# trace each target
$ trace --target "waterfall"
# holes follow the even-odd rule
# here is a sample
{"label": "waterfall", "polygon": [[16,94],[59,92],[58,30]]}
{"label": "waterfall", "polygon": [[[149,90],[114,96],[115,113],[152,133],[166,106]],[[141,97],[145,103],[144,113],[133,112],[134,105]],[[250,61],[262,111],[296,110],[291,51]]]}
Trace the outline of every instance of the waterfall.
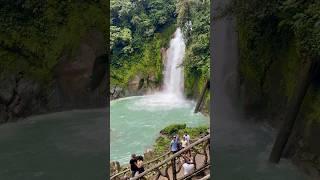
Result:
{"label": "waterfall", "polygon": [[164,110],[180,107],[192,106],[191,102],[185,100],[184,95],[184,74],[182,65],[185,53],[185,47],[186,47],[181,29],[177,28],[172,39],[171,38],[169,47],[166,52],[166,57],[165,61],[163,86],[162,90],[151,95],[147,95],[139,101],[135,103],[138,107],[142,107],[149,110],[163,109]]}
{"label": "waterfall", "polygon": [[170,40],[170,45],[167,51],[166,61],[164,75],[164,84],[163,93],[166,94],[174,95],[178,98],[183,98],[184,80],[183,71],[183,67],[180,65],[182,64],[185,53],[185,44],[184,40],[183,35],[180,28],[177,28],[176,32],[175,30],[174,38]]}

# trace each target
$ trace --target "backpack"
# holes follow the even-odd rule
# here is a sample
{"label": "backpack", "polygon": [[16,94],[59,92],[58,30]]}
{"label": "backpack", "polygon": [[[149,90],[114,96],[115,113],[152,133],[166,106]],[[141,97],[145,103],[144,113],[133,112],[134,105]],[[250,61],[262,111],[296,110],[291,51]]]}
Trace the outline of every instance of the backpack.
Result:
{"label": "backpack", "polygon": [[180,141],[176,140],[178,150],[181,150],[182,149],[182,145]]}

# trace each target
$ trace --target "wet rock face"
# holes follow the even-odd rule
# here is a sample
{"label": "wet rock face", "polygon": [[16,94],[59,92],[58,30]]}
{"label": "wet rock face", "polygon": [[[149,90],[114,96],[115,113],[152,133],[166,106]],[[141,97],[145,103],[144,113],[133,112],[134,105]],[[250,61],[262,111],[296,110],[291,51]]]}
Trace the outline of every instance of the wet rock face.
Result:
{"label": "wet rock face", "polygon": [[166,48],[162,48],[160,49],[161,57],[163,64],[166,64],[166,60],[167,56],[166,58],[167,54],[166,56],[167,52],[167,49]]}
{"label": "wet rock face", "polygon": [[124,96],[124,92],[123,88],[117,86],[113,86],[111,87],[110,88],[110,98],[111,100],[119,98]]}
{"label": "wet rock face", "polygon": [[5,78],[1,81],[0,94],[0,123],[12,121],[22,117],[28,116],[34,112],[38,112],[42,110],[43,106],[41,104],[41,93],[39,84],[34,81],[30,80],[26,78],[21,74]]}
{"label": "wet rock face", "polygon": [[108,57],[106,54],[106,45],[103,33],[95,30],[91,30],[86,33],[75,50],[66,52],[60,59],[53,71],[53,80],[44,84],[40,84],[36,81],[29,78],[23,72],[7,76],[1,76],[0,93],[0,123],[12,121],[35,114],[63,110],[79,108],[93,108],[106,106],[108,101],[108,79],[107,75]]}
{"label": "wet rock face", "polygon": [[62,100],[60,102],[51,104],[62,107],[82,108],[97,107],[106,105],[107,101],[107,76],[106,78],[107,60],[105,42],[103,33],[92,30],[84,37],[75,53],[75,54],[68,53],[61,57],[60,61],[55,69],[56,88],[57,94],[55,95]]}
{"label": "wet rock face", "polygon": [[[110,96],[111,100],[129,96],[135,96],[139,95],[152,94],[152,93],[160,90],[161,88],[161,83],[159,83],[156,76],[154,72],[149,72],[148,74],[138,73],[129,79],[127,84],[122,87],[121,87],[117,85],[111,85],[110,90]],[[161,57],[163,65],[166,63],[166,57],[167,49],[163,47],[160,50]]]}
{"label": "wet rock face", "polygon": [[306,171],[311,175],[319,178],[320,176],[320,145],[319,141],[320,129],[320,123],[311,123],[306,134],[306,137],[303,138],[299,144],[297,150],[298,151],[296,154],[295,159],[299,161],[304,163]]}
{"label": "wet rock face", "polygon": [[126,87],[120,87],[116,85],[111,86],[110,89],[110,96],[111,100],[116,99],[123,97],[130,96],[143,95],[151,93],[160,90],[160,86],[156,81],[156,79],[154,75],[152,74],[146,75],[138,74],[136,75],[130,79]]}
{"label": "wet rock face", "polygon": [[135,92],[140,90],[141,89],[144,82],[144,80],[142,76],[143,75],[139,75],[139,74],[137,75],[130,80],[128,84],[128,91],[130,91]]}
{"label": "wet rock face", "polygon": [[155,91],[159,91],[159,86],[156,82],[155,80],[155,76],[153,74],[145,75],[140,75],[138,74],[129,81],[127,90],[125,91],[125,95],[127,96],[138,95],[142,95],[150,93]]}

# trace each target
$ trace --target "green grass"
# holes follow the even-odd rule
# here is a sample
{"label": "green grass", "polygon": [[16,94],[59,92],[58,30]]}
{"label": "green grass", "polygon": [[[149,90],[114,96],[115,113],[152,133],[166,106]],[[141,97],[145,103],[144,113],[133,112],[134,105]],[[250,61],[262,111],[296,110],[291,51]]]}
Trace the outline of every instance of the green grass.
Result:
{"label": "green grass", "polygon": [[191,139],[195,139],[200,138],[200,136],[206,133],[209,128],[209,126],[207,125],[195,127],[187,127],[186,124],[173,124],[166,127],[162,130],[160,131],[162,135],[156,139],[155,143],[153,147],[154,151],[157,156],[161,155],[169,150],[169,146],[173,135],[178,135],[179,137],[183,137],[184,133],[185,133],[189,134]]}

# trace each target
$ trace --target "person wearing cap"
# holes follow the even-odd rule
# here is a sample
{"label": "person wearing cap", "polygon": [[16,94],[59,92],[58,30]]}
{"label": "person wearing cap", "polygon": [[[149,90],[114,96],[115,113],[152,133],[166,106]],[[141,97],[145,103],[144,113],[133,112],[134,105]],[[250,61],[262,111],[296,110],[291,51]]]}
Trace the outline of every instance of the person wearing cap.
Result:
{"label": "person wearing cap", "polygon": [[173,154],[179,151],[179,142],[177,138],[175,137],[177,136],[173,136],[172,140],[170,144],[170,150]]}

